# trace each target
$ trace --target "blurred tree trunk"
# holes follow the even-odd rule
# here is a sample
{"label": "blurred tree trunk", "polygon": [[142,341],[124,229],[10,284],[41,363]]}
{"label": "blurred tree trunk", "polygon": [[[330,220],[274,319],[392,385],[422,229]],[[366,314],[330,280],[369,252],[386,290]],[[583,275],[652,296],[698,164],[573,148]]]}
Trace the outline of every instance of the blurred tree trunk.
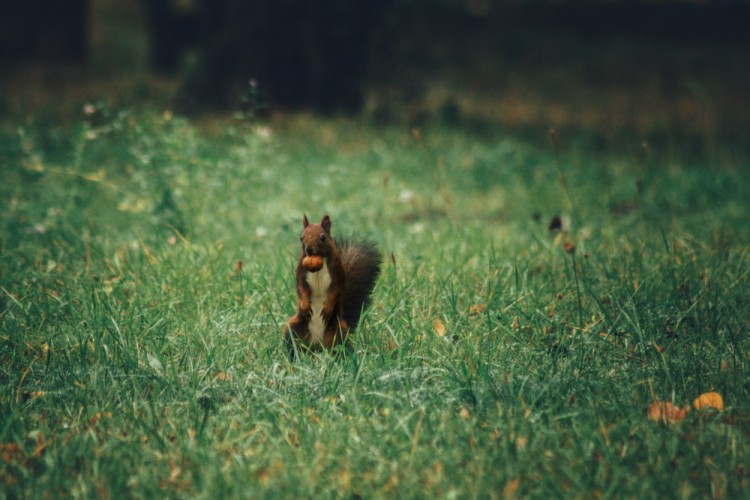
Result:
{"label": "blurred tree trunk", "polygon": [[250,79],[255,79],[272,106],[291,108],[310,107],[320,111],[355,109],[361,104],[362,85],[367,65],[369,37],[380,3],[333,0],[322,2],[312,2],[305,0],[225,0],[219,1],[203,0],[202,15],[215,21],[214,25],[205,26],[199,58],[194,68],[187,76],[177,97],[177,109],[184,112],[192,112],[235,104]]}
{"label": "blurred tree trunk", "polygon": [[26,0],[24,1],[8,1],[0,3],[0,61],[9,62],[16,62],[24,60],[34,60],[76,62],[84,62],[87,52],[88,0]]}
{"label": "blurred tree trunk", "polygon": [[177,9],[172,0],[140,0],[147,18],[150,40],[150,64],[153,69],[161,73],[173,73],[178,70],[185,48],[196,43],[200,34],[199,25],[201,21],[201,13]]}

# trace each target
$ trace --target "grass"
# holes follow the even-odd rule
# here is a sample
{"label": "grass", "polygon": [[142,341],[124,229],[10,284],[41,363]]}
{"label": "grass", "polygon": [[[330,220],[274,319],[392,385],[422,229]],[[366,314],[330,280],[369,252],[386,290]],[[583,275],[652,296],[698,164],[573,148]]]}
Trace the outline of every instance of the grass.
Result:
{"label": "grass", "polygon": [[[469,131],[435,125],[414,131],[397,126],[375,127],[363,121],[295,116],[257,127],[222,119],[197,123],[146,111],[115,110],[99,104],[65,125],[38,117],[0,128],[0,375],[0,480],[3,496],[166,497],[485,497],[512,496],[735,497],[748,495],[750,409],[748,317],[748,156],[738,145],[719,143],[698,153],[681,141],[644,146],[625,138],[601,151],[584,131],[558,131],[553,139],[515,137],[499,129]],[[303,211],[314,218],[330,213],[334,232],[376,238],[387,257],[374,298],[348,356],[310,355],[289,364],[281,340],[281,326],[294,310],[293,272]],[[655,398],[684,406],[706,390],[723,394],[725,410],[692,411],[681,424],[648,421],[645,410]],[[563,230],[548,229],[554,216],[560,216]]]}

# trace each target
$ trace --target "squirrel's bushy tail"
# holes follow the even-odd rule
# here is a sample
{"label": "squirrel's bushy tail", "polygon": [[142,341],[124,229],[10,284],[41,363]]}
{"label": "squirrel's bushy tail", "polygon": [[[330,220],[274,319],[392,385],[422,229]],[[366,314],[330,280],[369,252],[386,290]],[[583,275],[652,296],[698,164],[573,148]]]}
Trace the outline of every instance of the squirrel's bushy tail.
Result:
{"label": "squirrel's bushy tail", "polygon": [[351,241],[337,238],[336,243],[346,276],[346,286],[343,301],[343,317],[351,329],[355,329],[359,321],[361,313],[365,308],[369,306],[371,294],[373,290],[378,276],[380,272],[381,256],[374,242],[367,240]]}

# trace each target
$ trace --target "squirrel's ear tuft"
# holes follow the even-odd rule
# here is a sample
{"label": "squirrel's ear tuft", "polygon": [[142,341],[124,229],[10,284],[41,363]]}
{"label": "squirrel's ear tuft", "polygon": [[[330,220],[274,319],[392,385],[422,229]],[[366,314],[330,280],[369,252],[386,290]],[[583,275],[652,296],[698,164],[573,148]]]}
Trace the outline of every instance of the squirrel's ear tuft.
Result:
{"label": "squirrel's ear tuft", "polygon": [[330,233],[330,231],[332,223],[330,217],[326,214],[323,218],[321,222],[321,225],[325,232]]}
{"label": "squirrel's ear tuft", "polygon": [[307,228],[309,224],[309,222],[305,213],[303,213],[303,228]]}

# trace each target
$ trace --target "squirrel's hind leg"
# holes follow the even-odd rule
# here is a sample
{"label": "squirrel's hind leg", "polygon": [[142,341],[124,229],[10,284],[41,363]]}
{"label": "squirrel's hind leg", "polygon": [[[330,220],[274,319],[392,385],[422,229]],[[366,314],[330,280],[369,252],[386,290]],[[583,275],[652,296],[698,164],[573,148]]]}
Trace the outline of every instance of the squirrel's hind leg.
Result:
{"label": "squirrel's hind leg", "polygon": [[330,351],[336,346],[342,345],[346,345],[346,339],[350,330],[349,326],[343,318],[339,318],[331,322],[328,326],[328,328],[323,340],[323,344],[326,349]]}

